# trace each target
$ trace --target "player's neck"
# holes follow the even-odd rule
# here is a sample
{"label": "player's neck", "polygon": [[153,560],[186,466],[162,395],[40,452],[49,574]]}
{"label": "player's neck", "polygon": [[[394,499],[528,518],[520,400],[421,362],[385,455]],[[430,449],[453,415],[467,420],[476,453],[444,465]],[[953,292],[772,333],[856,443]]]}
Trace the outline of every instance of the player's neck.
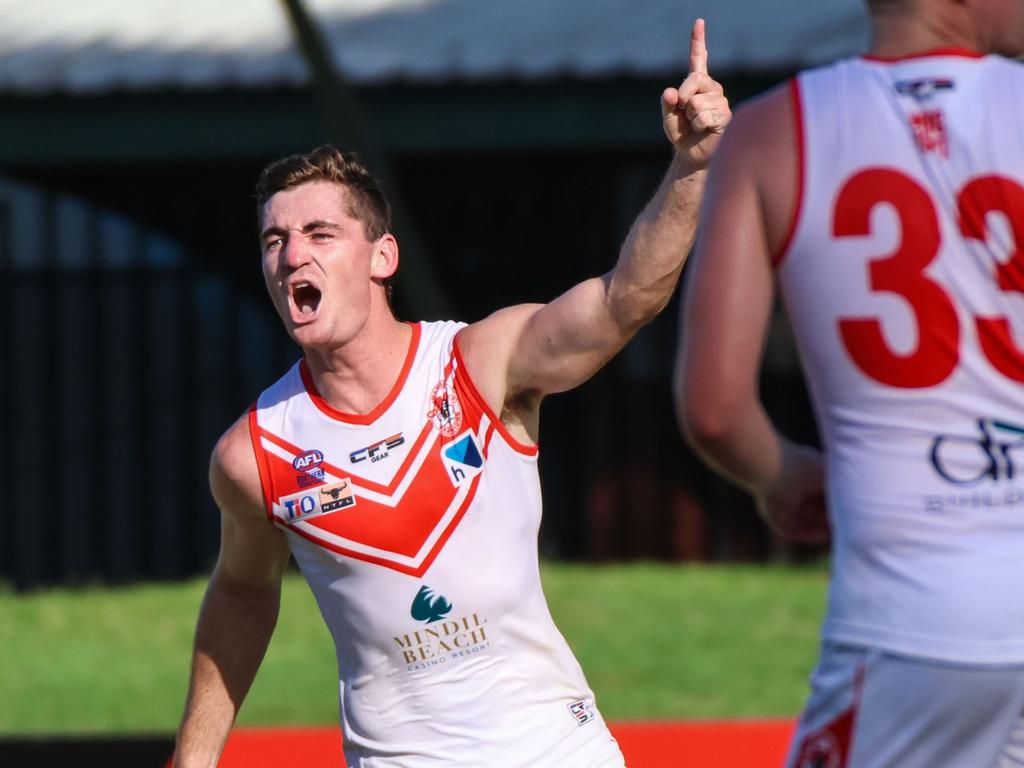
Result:
{"label": "player's neck", "polygon": [[959,48],[980,51],[981,45],[969,16],[952,4],[942,6],[943,11],[927,15],[896,11],[885,13],[872,14],[871,46],[870,55],[883,58],[898,58],[911,56],[939,49]]}
{"label": "player's neck", "polygon": [[400,376],[412,342],[413,327],[390,316],[364,327],[356,337],[342,346],[329,350],[305,348],[306,364],[319,394],[333,409],[350,414],[366,414],[371,412],[387,398]]}

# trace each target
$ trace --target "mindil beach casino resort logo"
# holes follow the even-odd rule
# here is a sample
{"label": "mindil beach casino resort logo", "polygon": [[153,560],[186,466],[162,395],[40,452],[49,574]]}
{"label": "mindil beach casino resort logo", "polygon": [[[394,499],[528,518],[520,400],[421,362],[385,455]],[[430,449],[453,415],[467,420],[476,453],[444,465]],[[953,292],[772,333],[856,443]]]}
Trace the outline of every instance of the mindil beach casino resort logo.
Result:
{"label": "mindil beach casino resort logo", "polygon": [[427,585],[422,585],[412,600],[410,611],[411,618],[423,625],[408,632],[393,637],[394,646],[408,672],[422,671],[456,662],[483,652],[490,648],[490,641],[487,634],[487,619],[474,612],[463,615],[454,612],[454,605],[446,596],[437,593]]}

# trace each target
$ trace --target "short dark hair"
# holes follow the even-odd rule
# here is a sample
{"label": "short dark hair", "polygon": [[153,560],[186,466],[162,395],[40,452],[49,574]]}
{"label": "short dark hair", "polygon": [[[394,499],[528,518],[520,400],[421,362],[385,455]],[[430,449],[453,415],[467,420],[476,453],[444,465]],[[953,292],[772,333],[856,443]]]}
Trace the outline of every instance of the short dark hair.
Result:
{"label": "short dark hair", "polygon": [[260,218],[265,204],[275,193],[292,189],[309,182],[326,181],[342,185],[349,191],[351,203],[349,214],[363,224],[365,235],[369,241],[374,241],[391,231],[392,223],[391,207],[377,181],[365,166],[356,152],[343,152],[331,145],[323,145],[305,154],[294,154],[273,162],[263,170],[256,185],[255,194]]}

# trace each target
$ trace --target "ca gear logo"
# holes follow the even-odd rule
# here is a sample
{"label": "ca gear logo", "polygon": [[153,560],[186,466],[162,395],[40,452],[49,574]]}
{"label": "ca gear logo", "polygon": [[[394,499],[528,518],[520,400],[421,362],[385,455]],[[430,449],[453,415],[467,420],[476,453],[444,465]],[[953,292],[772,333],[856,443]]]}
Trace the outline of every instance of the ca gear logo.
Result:
{"label": "ca gear logo", "polygon": [[350,463],[358,463],[368,459],[373,463],[388,458],[391,450],[405,443],[404,435],[401,432],[378,441],[366,447],[358,449],[350,454]]}
{"label": "ca gear logo", "polygon": [[434,591],[423,584],[414,599],[411,608],[411,617],[418,621],[423,621],[429,624],[444,619],[451,611],[454,605],[442,595],[434,596]]}

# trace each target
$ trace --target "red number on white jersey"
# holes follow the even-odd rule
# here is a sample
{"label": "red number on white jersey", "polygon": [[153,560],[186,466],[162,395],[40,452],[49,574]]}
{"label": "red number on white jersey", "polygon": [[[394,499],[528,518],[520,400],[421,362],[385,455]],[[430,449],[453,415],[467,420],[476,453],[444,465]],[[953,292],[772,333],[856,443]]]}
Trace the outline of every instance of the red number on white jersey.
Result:
{"label": "red number on white jersey", "polygon": [[[907,175],[891,168],[870,168],[853,175],[843,186],[837,199],[833,223],[834,237],[864,236],[870,234],[870,214],[876,205],[887,203],[894,208],[900,222],[900,242],[894,253],[870,261],[867,270],[872,291],[896,293],[910,305],[917,325],[918,345],[908,354],[895,353],[886,340],[881,323],[877,318],[839,318],[838,325],[843,344],[852,361],[869,377],[884,384],[901,388],[921,388],[939,385],[953,373],[959,360],[960,329],[953,300],[940,283],[923,273],[938,254],[941,243],[938,214],[926,189]],[[966,239],[987,240],[986,215],[993,212],[1003,213],[1009,222],[1014,241],[1010,260],[996,265],[992,278],[1002,291],[1024,293],[1024,186],[1008,178],[990,175],[973,179],[961,190],[957,200],[961,233]],[[1016,381],[1024,382],[1024,350],[1014,341],[1008,318],[998,317],[975,317],[981,351],[997,371]]]}
{"label": "red number on white jersey", "polygon": [[900,388],[918,388],[938,385],[952,373],[958,362],[959,325],[953,303],[940,285],[923,273],[938,253],[941,238],[934,206],[926,191],[911,178],[894,170],[874,168],[858,172],[843,186],[836,203],[832,234],[837,237],[870,235],[870,215],[876,204],[889,203],[896,210],[901,226],[901,240],[894,254],[870,262],[869,273],[871,290],[898,294],[908,302],[915,316],[918,338],[917,347],[906,356],[892,351],[885,337],[878,318],[848,318],[839,320],[839,331],[849,355],[864,373],[881,383]]}
{"label": "red number on white jersey", "polygon": [[[1006,262],[997,264],[995,271],[996,283],[1002,291],[1024,293],[1024,252],[1020,249],[1024,240],[1024,187],[1007,177],[987,176],[972,180],[963,189],[958,198],[961,231],[964,237],[985,241],[987,234],[985,216],[992,211],[1003,213],[1009,221],[1014,241],[1011,258]],[[976,317],[975,321],[981,346],[986,357],[996,369],[1009,378],[1024,383],[1024,352],[1013,340],[1009,323],[1006,317]]]}

